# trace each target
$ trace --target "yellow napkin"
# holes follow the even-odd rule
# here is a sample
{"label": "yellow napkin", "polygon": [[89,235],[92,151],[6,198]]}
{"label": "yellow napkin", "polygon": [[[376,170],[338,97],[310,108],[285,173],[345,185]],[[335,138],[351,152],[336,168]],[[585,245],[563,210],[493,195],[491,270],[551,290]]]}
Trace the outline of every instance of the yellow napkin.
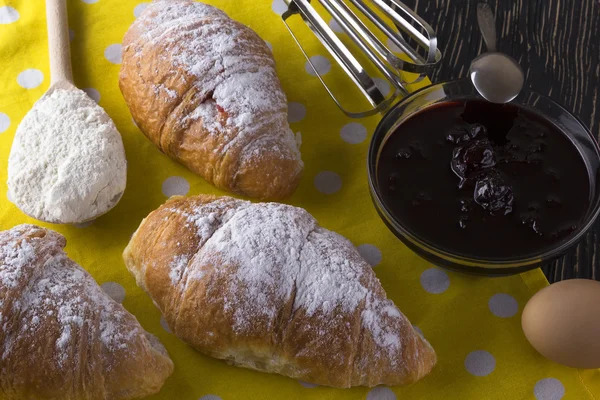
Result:
{"label": "yellow napkin", "polygon": [[[160,153],[134,125],[117,86],[120,58],[120,44],[127,29],[146,4],[135,0],[68,0],[72,58],[76,85],[86,90],[113,118],[123,137],[129,164],[127,189],[122,200],[113,211],[91,223],[78,226],[58,226],[38,223],[20,212],[6,197],[7,160],[16,128],[25,114],[48,87],[49,79],[44,2],[40,0],[0,0],[0,220],[0,230],[8,229],[20,223],[35,223],[57,230],[67,237],[67,253],[91,273],[104,288],[165,344],[176,366],[175,373],[153,399],[197,400],[264,399],[357,399],[380,400],[407,399],[531,399],[544,400],[600,398],[600,372],[569,369],[544,360],[526,341],[520,328],[520,314],[527,300],[547,283],[540,270],[507,278],[481,278],[441,270],[420,259],[397,240],[378,217],[369,197],[365,164],[369,139],[379,119],[351,120],[339,112],[309,68],[278,15],[285,7],[282,0],[213,0],[209,1],[257,31],[272,47],[281,80],[289,99],[291,128],[302,136],[302,153],[306,166],[305,175],[296,193],[288,202],[306,208],[324,226],[349,237],[372,265],[389,296],[415,325],[419,327],[437,351],[439,362],[431,374],[410,387],[337,389],[314,386],[288,378],[237,368],[199,354],[168,332],[150,298],[138,288],[123,264],[120,254],[142,218],[173,194],[223,193]],[[319,67],[347,99],[351,95],[332,59],[305,28],[300,37]]]}

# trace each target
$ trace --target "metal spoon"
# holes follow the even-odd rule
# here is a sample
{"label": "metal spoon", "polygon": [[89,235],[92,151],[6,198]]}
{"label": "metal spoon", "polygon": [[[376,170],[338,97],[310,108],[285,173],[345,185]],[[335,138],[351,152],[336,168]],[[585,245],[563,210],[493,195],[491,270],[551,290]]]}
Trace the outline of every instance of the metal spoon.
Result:
{"label": "metal spoon", "polygon": [[472,83],[481,96],[490,102],[502,104],[512,101],[520,92],[524,83],[524,75],[521,68],[515,59],[503,53],[496,51],[496,34],[494,13],[489,5],[485,3],[479,3],[477,7],[477,15],[478,23],[488,50],[488,52],[483,53],[474,59],[470,66],[469,73]]}

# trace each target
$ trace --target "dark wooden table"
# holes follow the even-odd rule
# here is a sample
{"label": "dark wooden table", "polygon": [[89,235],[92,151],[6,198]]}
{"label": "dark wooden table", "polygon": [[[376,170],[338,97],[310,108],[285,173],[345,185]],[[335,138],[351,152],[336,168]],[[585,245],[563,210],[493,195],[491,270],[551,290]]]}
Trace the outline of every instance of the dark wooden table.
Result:
{"label": "dark wooden table", "polygon": [[[486,0],[495,9],[498,35],[497,49],[518,59],[526,74],[526,85],[541,93],[548,95],[578,116],[598,138],[600,131],[600,103],[598,98],[600,87],[600,0]],[[411,7],[436,30],[443,55],[442,63],[431,78],[434,83],[466,76],[470,61],[483,51],[484,45],[477,26],[476,13],[477,0],[404,0],[405,4]],[[600,280],[600,221],[576,249],[557,262],[545,266],[543,270],[550,282],[572,278],[589,278]]]}

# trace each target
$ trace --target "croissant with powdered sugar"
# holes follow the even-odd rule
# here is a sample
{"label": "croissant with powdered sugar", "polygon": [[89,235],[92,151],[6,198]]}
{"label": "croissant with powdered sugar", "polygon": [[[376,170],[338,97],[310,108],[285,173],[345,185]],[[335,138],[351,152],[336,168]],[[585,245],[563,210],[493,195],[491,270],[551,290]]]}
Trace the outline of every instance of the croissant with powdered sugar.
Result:
{"label": "croissant with powdered sugar", "polygon": [[55,232],[32,225],[20,225],[10,230],[0,232],[0,399],[7,400],[40,399],[57,400],[120,400],[141,398],[159,391],[167,377],[173,372],[174,367],[164,348],[156,338],[145,331],[133,316],[106,294],[86,271],[66,256],[63,250],[66,244],[65,237]]}
{"label": "croissant with powdered sugar", "polygon": [[280,374],[318,384],[338,387],[411,384],[430,372],[437,360],[434,351],[387,296],[372,269],[348,240],[338,234],[320,227],[312,216],[303,209],[277,203],[253,203],[232,198],[201,195],[187,198],[175,196],[149,215],[134,234],[124,253],[125,263],[143,289],[147,291],[161,311],[174,334],[200,351],[238,366]]}
{"label": "croissant with powdered sugar", "polygon": [[271,52],[264,41],[251,29],[231,19],[221,10],[205,4],[188,0],[159,0],[150,4],[130,28],[124,38],[119,85],[127,105],[138,127],[161,151],[218,187],[226,190],[261,199],[280,199],[290,196],[298,185],[303,168],[298,144],[287,122],[287,101],[275,71],[275,63]]}

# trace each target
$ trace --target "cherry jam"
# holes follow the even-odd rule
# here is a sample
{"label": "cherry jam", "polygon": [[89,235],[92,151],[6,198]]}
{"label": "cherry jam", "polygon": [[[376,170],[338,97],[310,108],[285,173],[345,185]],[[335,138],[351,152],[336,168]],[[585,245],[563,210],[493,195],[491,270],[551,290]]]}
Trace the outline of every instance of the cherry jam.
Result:
{"label": "cherry jam", "polygon": [[524,257],[550,249],[569,236],[580,226],[590,205],[590,183],[587,168],[577,148],[559,129],[532,111],[512,105],[497,105],[482,101],[445,103],[429,108],[409,118],[385,142],[381,151],[377,168],[377,182],[383,201],[392,215],[414,234],[439,248],[458,255],[486,259]]}

